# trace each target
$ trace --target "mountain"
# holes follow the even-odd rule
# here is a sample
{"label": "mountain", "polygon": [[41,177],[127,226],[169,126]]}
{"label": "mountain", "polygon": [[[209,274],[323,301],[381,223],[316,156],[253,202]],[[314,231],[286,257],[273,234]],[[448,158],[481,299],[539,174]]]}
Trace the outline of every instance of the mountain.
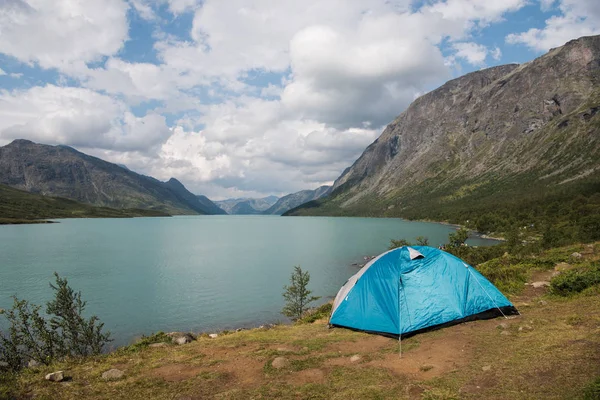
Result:
{"label": "mountain", "polygon": [[61,197],[92,205],[122,209],[130,208],[155,210],[172,214],[212,214],[218,211],[215,204],[206,199],[203,203],[174,178],[167,182],[162,182],[150,177],[141,175],[122,167],[85,154],[66,146],[52,146],[34,143],[27,140],[16,140],[0,149],[0,183],[18,189],[49,196]]}
{"label": "mountain", "polygon": [[51,197],[27,192],[12,188],[8,186],[0,184],[0,224],[9,223],[21,223],[48,218],[73,218],[84,217],[88,218],[99,217],[113,218],[147,216],[167,216],[169,215],[158,211],[133,209],[113,209],[105,207],[97,207],[77,202],[73,200],[56,197]]}
{"label": "mountain", "polygon": [[600,36],[580,38],[523,65],[505,65],[474,72],[453,80],[415,100],[405,111],[401,113],[346,171],[335,181],[331,195],[327,199],[309,203],[288,213],[294,215],[350,215],[397,216],[410,218],[451,219],[459,215],[466,220],[478,210],[497,214],[500,206],[509,213],[519,211],[515,208],[528,202],[533,214],[541,201],[564,199],[573,199],[579,192],[588,197],[598,193],[600,173]]}
{"label": "mountain", "polygon": [[246,198],[228,199],[220,201],[216,201],[215,203],[229,214],[237,215],[244,214],[260,214],[274,204],[279,198],[275,196],[269,196],[267,197],[254,199],[252,198]]}
{"label": "mountain", "polygon": [[281,215],[296,207],[308,202],[326,197],[331,192],[331,186],[322,186],[314,190],[305,190],[301,191],[281,197],[275,204],[263,212],[263,214],[270,215]]}

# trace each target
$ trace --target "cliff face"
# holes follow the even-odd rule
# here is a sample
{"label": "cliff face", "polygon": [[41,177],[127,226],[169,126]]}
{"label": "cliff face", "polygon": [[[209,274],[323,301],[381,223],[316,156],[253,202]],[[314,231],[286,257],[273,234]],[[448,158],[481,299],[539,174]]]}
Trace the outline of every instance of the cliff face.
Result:
{"label": "cliff face", "polygon": [[175,214],[213,214],[220,210],[213,202],[203,204],[179,182],[173,178],[167,182],[161,182],[153,178],[138,174],[122,167],[85,154],[65,146],[51,146],[38,144],[25,140],[16,140],[10,144],[0,148],[0,183],[19,189],[44,195],[62,197],[93,205],[117,208],[132,208],[153,209]]}
{"label": "cliff face", "polygon": [[410,208],[411,202],[454,199],[483,191],[494,191],[489,187],[506,184],[542,186],[555,185],[598,174],[600,163],[600,35],[572,41],[527,64],[500,66],[472,73],[451,81],[416,100],[386,128],[380,137],[368,147],[358,160],[335,181],[332,195],[324,203],[330,209],[360,209],[367,202],[376,202],[378,209],[373,212],[382,215],[395,208]]}

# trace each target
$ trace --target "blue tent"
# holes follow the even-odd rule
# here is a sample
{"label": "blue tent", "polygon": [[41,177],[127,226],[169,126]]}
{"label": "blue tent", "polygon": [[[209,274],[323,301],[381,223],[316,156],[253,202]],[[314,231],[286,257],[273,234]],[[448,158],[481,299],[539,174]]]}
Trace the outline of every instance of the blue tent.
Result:
{"label": "blue tent", "polygon": [[395,335],[403,335],[447,324],[451,324],[473,319],[485,318],[518,313],[508,299],[491,283],[476,270],[458,258],[441,250],[425,246],[409,247],[405,246],[384,253],[372,260],[346,282],[336,296],[329,324],[360,330]]}

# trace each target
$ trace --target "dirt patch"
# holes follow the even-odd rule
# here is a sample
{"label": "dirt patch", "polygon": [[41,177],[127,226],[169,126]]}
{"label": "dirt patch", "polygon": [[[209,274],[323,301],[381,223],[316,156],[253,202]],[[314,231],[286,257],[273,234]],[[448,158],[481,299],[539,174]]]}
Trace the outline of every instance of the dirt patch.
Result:
{"label": "dirt patch", "polygon": [[351,353],[356,354],[367,355],[372,353],[376,353],[397,343],[397,340],[379,335],[365,335],[364,337],[352,342],[343,342],[333,343],[327,346],[326,352],[335,352],[347,354]]}
{"label": "dirt patch", "polygon": [[383,359],[373,360],[365,365],[388,369],[397,375],[408,375],[421,380],[429,379],[440,376],[447,372],[457,369],[467,364],[471,361],[474,345],[463,325],[445,329],[443,340],[437,337],[424,338],[418,347],[402,354],[394,353],[385,355]]}
{"label": "dirt patch", "polygon": [[235,382],[243,386],[258,386],[262,384],[264,379],[264,374],[263,369],[264,363],[248,357],[238,356],[240,357],[235,357],[215,366],[214,369],[219,372],[230,374],[234,378]]}
{"label": "dirt patch", "polygon": [[177,382],[189,379],[195,377],[203,371],[203,369],[199,367],[195,367],[184,364],[171,364],[156,368],[151,371],[151,375],[155,377],[161,378],[169,382]]}
{"label": "dirt patch", "polygon": [[306,369],[308,370],[303,370],[296,373],[290,375],[288,379],[288,383],[295,385],[303,385],[313,383],[325,383],[325,374],[323,370],[317,369]]}

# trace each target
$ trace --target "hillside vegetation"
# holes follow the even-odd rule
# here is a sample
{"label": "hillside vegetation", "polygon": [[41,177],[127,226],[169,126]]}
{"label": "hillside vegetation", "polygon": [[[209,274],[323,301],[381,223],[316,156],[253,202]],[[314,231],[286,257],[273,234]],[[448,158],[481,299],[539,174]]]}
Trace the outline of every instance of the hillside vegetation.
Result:
{"label": "hillside vegetation", "polygon": [[151,216],[169,216],[166,213],[159,211],[135,209],[115,209],[104,207],[96,207],[71,200],[62,198],[45,196],[30,193],[8,187],[4,185],[0,185],[0,224],[10,224],[38,222],[41,220],[52,218],[117,218]]}

